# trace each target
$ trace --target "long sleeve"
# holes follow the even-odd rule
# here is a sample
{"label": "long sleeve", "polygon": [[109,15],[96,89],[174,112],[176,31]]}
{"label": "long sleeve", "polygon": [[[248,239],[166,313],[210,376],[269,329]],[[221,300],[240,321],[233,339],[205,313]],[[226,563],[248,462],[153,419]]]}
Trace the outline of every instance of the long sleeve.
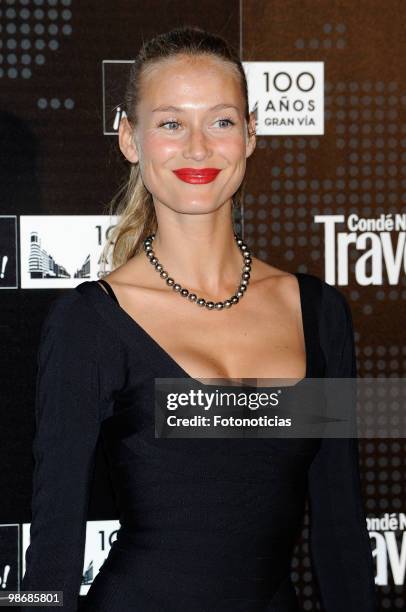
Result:
{"label": "long sleeve", "polygon": [[[310,548],[313,571],[316,577],[320,591],[322,608],[324,612],[375,612],[377,607],[371,546],[366,524],[366,518],[363,506],[359,469],[358,442],[356,438],[328,438],[321,440],[321,446],[309,469],[310,535]],[[323,285],[320,321],[320,339],[327,365],[326,378],[353,378],[357,376],[352,317],[349,306],[343,294],[335,288],[322,281]]]}
{"label": "long sleeve", "polygon": [[[22,590],[62,590],[64,598],[63,611],[76,612],[82,576],[89,488],[95,463],[95,449],[99,434],[100,419],[98,362],[96,356],[98,330],[90,309],[81,305],[81,297],[68,290],[54,302],[43,324],[38,352],[35,406],[36,431],[33,445],[34,467],[30,543],[26,553],[26,569],[21,586]],[[49,607],[36,607],[35,610],[45,610]]]}

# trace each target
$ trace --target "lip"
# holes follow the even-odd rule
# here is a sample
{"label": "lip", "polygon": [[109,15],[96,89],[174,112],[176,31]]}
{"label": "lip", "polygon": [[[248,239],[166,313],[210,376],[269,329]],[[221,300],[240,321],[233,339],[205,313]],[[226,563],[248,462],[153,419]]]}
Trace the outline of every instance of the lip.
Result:
{"label": "lip", "polygon": [[189,168],[181,168],[173,171],[176,176],[181,180],[188,183],[197,184],[203,184],[211,182],[215,179],[221,170],[217,168],[205,168],[201,169]]}

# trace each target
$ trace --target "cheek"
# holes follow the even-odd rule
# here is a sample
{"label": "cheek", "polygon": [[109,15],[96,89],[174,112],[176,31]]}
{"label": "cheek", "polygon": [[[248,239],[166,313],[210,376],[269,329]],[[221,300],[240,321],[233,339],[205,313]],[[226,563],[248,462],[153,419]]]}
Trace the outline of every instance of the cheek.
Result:
{"label": "cheek", "polygon": [[180,142],[177,142],[173,139],[167,137],[161,133],[151,133],[144,137],[142,146],[146,158],[161,160],[163,160],[174,153],[179,151],[182,146]]}
{"label": "cheek", "polygon": [[235,136],[230,136],[219,139],[215,147],[216,151],[223,155],[230,160],[236,160],[242,157],[245,153],[245,144],[244,139],[242,135]]}

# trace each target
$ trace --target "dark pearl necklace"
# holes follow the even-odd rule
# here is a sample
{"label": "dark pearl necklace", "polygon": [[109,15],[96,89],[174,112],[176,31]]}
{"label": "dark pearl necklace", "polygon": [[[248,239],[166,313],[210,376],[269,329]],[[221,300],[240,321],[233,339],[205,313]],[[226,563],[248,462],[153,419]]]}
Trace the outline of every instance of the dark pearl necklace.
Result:
{"label": "dark pearl necklace", "polygon": [[167,271],[163,267],[156,257],[152,248],[152,243],[155,237],[155,233],[147,237],[144,241],[144,252],[155,269],[166,282],[167,285],[172,287],[180,296],[185,297],[190,301],[202,307],[205,307],[210,310],[220,310],[224,308],[230,308],[232,305],[237,304],[247,289],[249,283],[251,266],[252,261],[250,253],[246,245],[240,237],[236,234],[233,234],[243,256],[243,264],[241,280],[236,292],[228,300],[216,302],[207,301],[203,298],[198,298],[196,294],[190,293],[188,289],[184,288],[170,277]]}

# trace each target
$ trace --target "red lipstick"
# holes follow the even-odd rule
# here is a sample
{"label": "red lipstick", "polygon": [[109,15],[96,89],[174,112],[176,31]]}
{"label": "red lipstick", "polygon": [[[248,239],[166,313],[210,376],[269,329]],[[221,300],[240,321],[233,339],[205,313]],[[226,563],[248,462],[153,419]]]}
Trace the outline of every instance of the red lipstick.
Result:
{"label": "red lipstick", "polygon": [[217,168],[205,168],[201,169],[193,168],[180,168],[173,171],[176,176],[181,180],[188,183],[197,184],[203,184],[211,182],[215,179],[221,170]]}

